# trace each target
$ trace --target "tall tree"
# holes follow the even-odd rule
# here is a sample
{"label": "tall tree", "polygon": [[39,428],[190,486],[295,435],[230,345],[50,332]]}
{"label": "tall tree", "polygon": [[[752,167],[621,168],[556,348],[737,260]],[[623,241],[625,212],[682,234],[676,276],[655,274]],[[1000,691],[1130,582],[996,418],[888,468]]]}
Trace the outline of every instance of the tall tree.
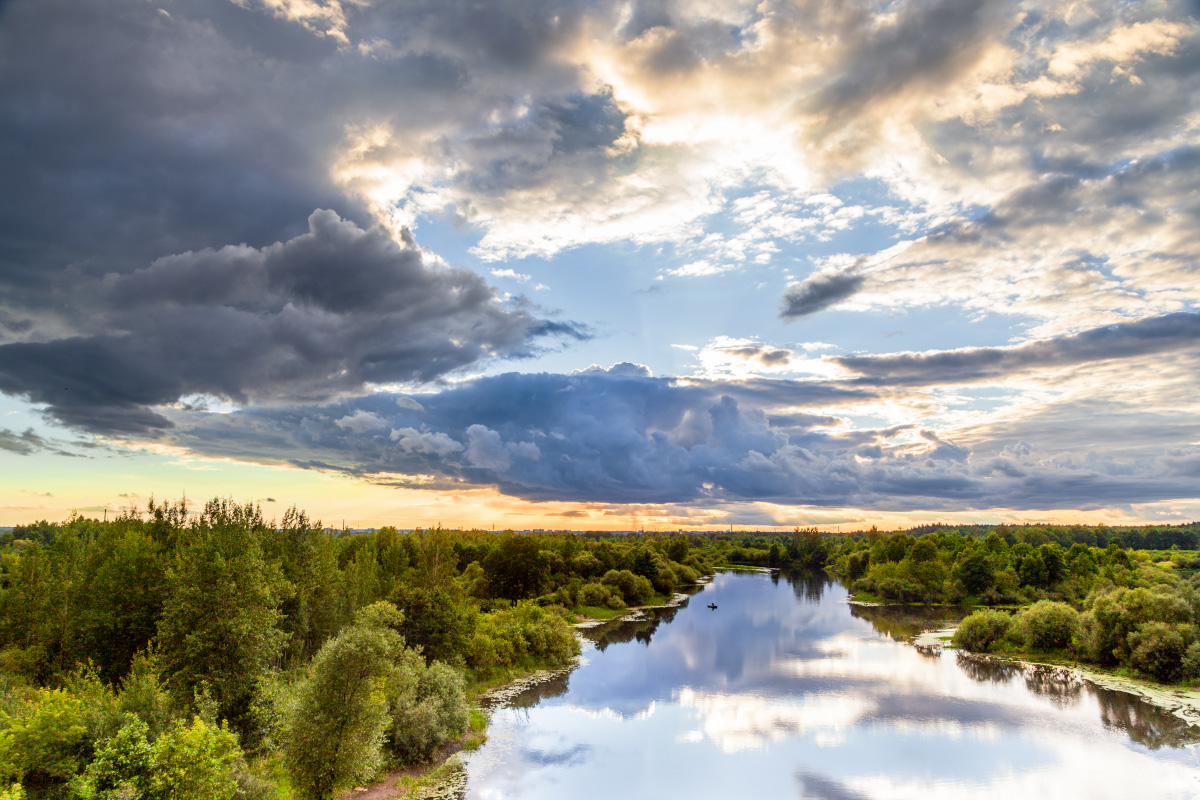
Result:
{"label": "tall tree", "polygon": [[390,721],[387,687],[404,675],[415,674],[423,665],[418,654],[404,646],[404,640],[395,629],[402,621],[402,616],[392,604],[382,601],[358,610],[353,623],[324,645],[313,660],[308,677],[301,686],[287,725],[286,763],[297,793],[306,800],[327,800],[339,789],[372,775],[380,761],[385,733]]}
{"label": "tall tree", "polygon": [[222,500],[210,501],[201,517],[186,533],[186,538],[165,578],[168,592],[158,629],[159,653],[169,687],[181,701],[191,702],[200,691],[210,693],[221,718],[229,720],[242,734],[244,741],[254,739],[251,712],[261,678],[284,643],[287,635],[278,628],[282,616],[279,608],[283,585],[281,575],[265,561],[261,544],[266,527],[259,509]]}

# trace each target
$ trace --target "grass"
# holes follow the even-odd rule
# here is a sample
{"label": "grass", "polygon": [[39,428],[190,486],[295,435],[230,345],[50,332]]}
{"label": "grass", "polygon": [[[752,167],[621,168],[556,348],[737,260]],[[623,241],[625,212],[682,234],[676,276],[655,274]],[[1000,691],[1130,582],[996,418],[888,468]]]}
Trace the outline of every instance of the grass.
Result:
{"label": "grass", "polygon": [[575,614],[601,620],[611,619],[629,612],[627,608],[622,608],[614,609],[606,607],[592,606],[580,606],[572,610]]}
{"label": "grass", "polygon": [[399,778],[395,787],[401,790],[403,796],[414,797],[419,797],[423,796],[432,790],[465,782],[465,772],[463,762],[456,756],[452,756],[445,761],[418,775],[405,775]]}
{"label": "grass", "polygon": [[463,741],[463,750],[469,752],[474,750],[483,745],[487,740],[486,730],[489,723],[489,718],[487,714],[478,708],[472,708],[469,713],[469,720],[468,731]]}
{"label": "grass", "polygon": [[251,763],[251,772],[268,778],[275,788],[274,800],[294,800],[295,795],[291,784],[289,775],[280,754],[274,754]]}

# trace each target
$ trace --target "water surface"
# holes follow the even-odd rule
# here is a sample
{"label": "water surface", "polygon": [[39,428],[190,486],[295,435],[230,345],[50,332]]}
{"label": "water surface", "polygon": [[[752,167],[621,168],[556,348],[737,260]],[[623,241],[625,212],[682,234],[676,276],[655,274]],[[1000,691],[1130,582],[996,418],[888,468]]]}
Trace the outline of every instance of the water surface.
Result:
{"label": "water surface", "polygon": [[785,577],[725,572],[678,608],[659,611],[638,621],[609,624],[588,632],[581,665],[569,674],[529,691],[494,712],[487,743],[467,761],[469,799],[626,800],[674,798],[814,798],[818,800],[882,800],[894,798],[1200,798],[1200,731],[1133,696],[1093,686],[1064,670],[1023,668],[945,652],[921,651],[899,640],[939,622],[914,609],[866,609],[846,604],[846,590],[822,576]]}

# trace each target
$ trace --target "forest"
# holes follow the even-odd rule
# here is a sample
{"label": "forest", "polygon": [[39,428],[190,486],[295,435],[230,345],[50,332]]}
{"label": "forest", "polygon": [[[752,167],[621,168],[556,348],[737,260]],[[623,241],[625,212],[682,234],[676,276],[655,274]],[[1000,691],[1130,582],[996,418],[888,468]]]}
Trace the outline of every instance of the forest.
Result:
{"label": "forest", "polygon": [[390,527],[359,535],[328,530],[293,508],[276,524],[254,506],[216,499],[190,515],[184,502],[155,504],[107,522],[81,517],[14,528],[0,546],[0,781],[1,798],[288,798],[322,800],[393,768],[428,760],[442,744],[465,736],[469,747],[485,727],[469,702],[480,690],[531,670],[569,664],[580,647],[571,626],[579,616],[612,616],[631,606],[664,602],[677,588],[711,572],[716,553],[695,552],[685,536],[597,537],[427,530],[401,533]]}
{"label": "forest", "polygon": [[435,759],[441,747],[477,747],[486,735],[486,717],[474,705],[481,692],[534,670],[568,666],[580,649],[572,625],[582,618],[609,618],[635,606],[658,605],[720,567],[827,568],[863,599],[1025,607],[1015,615],[990,609],[965,620],[958,643],[969,650],[1048,650],[1169,680],[1191,677],[1200,659],[1196,581],[1185,576],[1196,563],[1197,526],[1124,529],[1036,526],[826,534],[810,528],[785,533],[532,533],[381,529],[363,533],[327,529],[294,508],[272,521],[256,506],[215,498],[197,512],[183,502],[150,504],[105,522],[76,515],[62,523],[34,522],[0,534],[0,799],[327,800],[390,771]]}

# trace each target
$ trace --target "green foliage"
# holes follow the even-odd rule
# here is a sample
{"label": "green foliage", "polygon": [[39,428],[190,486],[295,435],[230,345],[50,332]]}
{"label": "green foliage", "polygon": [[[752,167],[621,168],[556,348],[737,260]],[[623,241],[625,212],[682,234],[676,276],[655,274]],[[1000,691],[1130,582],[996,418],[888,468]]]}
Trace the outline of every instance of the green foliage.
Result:
{"label": "green foliage", "polygon": [[967,616],[960,624],[954,634],[952,642],[955,646],[967,650],[979,652],[986,652],[1007,633],[1011,618],[1002,612],[986,609]]}
{"label": "green foliage", "polygon": [[359,611],[350,625],[323,646],[314,659],[286,723],[285,757],[292,784],[301,799],[326,800],[337,790],[372,775],[380,763],[385,732],[390,720],[387,688],[423,665],[418,653],[406,647],[396,628],[403,622],[401,613],[390,603],[378,602]]}
{"label": "green foliage", "polygon": [[500,541],[488,554],[482,563],[492,595],[496,597],[514,600],[541,595],[549,579],[550,567],[535,537],[509,533],[501,536]]}
{"label": "green foliage", "polygon": [[583,606],[589,606],[613,609],[625,609],[625,602],[619,589],[613,586],[595,582],[588,582],[581,587],[578,594],[578,605]]}
{"label": "green foliage", "polygon": [[420,648],[427,661],[460,662],[473,634],[477,615],[476,606],[468,603],[466,598],[448,588],[433,588],[399,583],[388,599],[402,612],[403,621],[398,628],[408,646]]}
{"label": "green foliage", "polygon": [[462,735],[469,722],[464,680],[459,673],[443,663],[435,661],[427,667],[419,668],[414,680],[405,681],[405,687],[392,698],[392,723],[391,744],[394,751],[403,763],[415,763],[429,760],[439,746]]}
{"label": "green foliage", "polygon": [[129,671],[121,684],[121,689],[117,697],[117,710],[123,714],[133,714],[147,726],[147,734],[151,743],[168,730],[174,721],[175,716],[170,697],[163,685],[154,655],[150,653],[142,653],[134,657]]}
{"label": "green foliage", "polygon": [[1128,636],[1130,665],[1162,682],[1174,682],[1179,680],[1183,673],[1185,656],[1190,645],[1195,638],[1195,629],[1190,625],[1153,621],[1144,623]]}
{"label": "green foliage", "polygon": [[620,593],[626,605],[634,606],[647,604],[654,593],[654,588],[650,580],[627,569],[621,570],[610,570],[600,579],[603,585],[610,586]]}
{"label": "green foliage", "polygon": [[992,586],[994,579],[994,568],[990,559],[986,553],[977,550],[973,550],[956,562],[954,572],[955,576],[963,585],[968,593],[972,595],[979,595]]}
{"label": "green foliage", "polygon": [[1037,650],[1065,649],[1070,646],[1079,629],[1079,613],[1064,603],[1049,601],[1041,601],[1023,609],[1013,619],[1009,636],[1027,648]]}
{"label": "green foliage", "polygon": [[149,795],[151,777],[154,771],[155,749],[148,739],[148,725],[133,714],[126,716],[124,726],[96,752],[96,757],[88,766],[86,773],[86,788],[80,793],[86,795],[101,796],[124,785],[132,786],[141,796]]}
{"label": "green foliage", "polygon": [[89,745],[84,703],[61,689],[52,690],[42,689],[34,692],[29,701],[13,716],[6,713],[0,715],[0,764],[6,778],[16,779],[36,795],[54,795],[82,769]]}
{"label": "green foliage", "polygon": [[559,666],[567,664],[579,651],[579,643],[570,624],[560,614],[530,603],[520,603],[512,607],[481,615],[470,647],[466,655],[467,663],[477,670],[485,673],[495,668],[526,664],[531,665]]}
{"label": "green foliage", "polygon": [[280,575],[266,562],[261,545],[266,527],[259,509],[216,500],[210,502],[196,527],[167,572],[167,595],[158,628],[158,652],[169,686],[180,703],[186,703],[207,687],[216,702],[219,718],[229,720],[246,739],[252,740],[258,735],[251,712],[260,678],[282,647],[287,636],[280,629]]}

